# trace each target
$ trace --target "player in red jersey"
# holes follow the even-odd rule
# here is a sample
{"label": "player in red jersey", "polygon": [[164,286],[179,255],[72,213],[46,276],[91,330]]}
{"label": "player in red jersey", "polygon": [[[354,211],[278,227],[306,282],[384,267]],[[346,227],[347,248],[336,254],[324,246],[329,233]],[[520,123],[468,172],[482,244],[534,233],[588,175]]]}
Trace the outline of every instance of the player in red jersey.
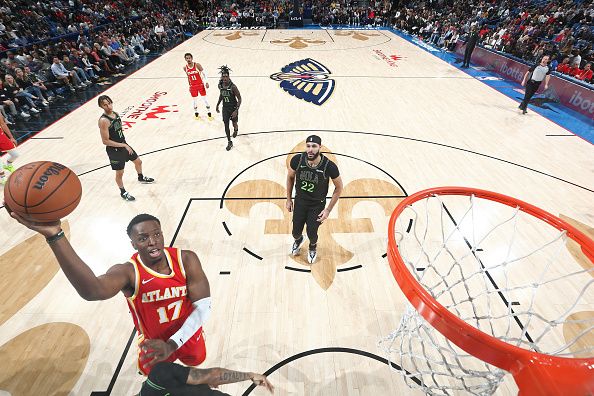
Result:
{"label": "player in red jersey", "polygon": [[37,223],[28,221],[11,211],[11,216],[27,227],[45,236],[64,273],[81,297],[89,301],[110,299],[121,291],[127,299],[133,319],[141,340],[139,355],[139,368],[146,376],[156,362],[181,360],[185,365],[196,366],[203,362],[206,356],[202,326],[210,316],[211,306],[209,282],[194,251],[164,247],[164,240],[159,220],[155,217],[147,214],[140,214],[132,219],[127,229],[132,245],[137,251],[127,263],[114,265],[103,275],[97,277],[87,264],[83,262],[65,237],[59,222],[49,223]]}
{"label": "player in red jersey", "polygon": [[6,152],[10,158],[6,160],[6,165],[2,165],[2,161],[0,161],[0,184],[5,184],[6,180],[6,174],[5,170],[12,172],[14,171],[13,162],[17,158],[19,154],[16,149],[17,145],[17,141],[12,134],[3,116],[0,113],[0,151]]}
{"label": "player in red jersey", "polygon": [[190,93],[193,99],[193,106],[196,119],[199,119],[198,106],[198,95],[201,96],[205,104],[207,111],[209,120],[213,120],[209,104],[206,97],[206,91],[209,87],[207,80],[208,78],[204,69],[199,63],[194,62],[192,54],[186,53],[184,56],[187,64],[183,68],[184,72],[187,74]]}

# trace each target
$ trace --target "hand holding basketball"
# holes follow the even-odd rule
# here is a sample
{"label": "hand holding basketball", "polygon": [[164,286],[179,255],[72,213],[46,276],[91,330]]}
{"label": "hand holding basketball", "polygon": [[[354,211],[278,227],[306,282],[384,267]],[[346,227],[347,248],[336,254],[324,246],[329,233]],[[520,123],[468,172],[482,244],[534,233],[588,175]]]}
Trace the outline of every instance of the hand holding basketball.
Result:
{"label": "hand holding basketball", "polygon": [[27,164],[14,171],[8,179],[4,187],[4,200],[10,211],[18,214],[19,218],[14,217],[29,228],[37,222],[46,223],[56,222],[71,213],[77,206],[80,201],[82,193],[82,187],[77,175],[64,165],[55,162],[45,161],[40,161]]}
{"label": "hand holding basketball", "polygon": [[5,203],[5,206],[11,217],[28,228],[41,234],[46,238],[57,234],[62,230],[60,221],[57,221],[49,223],[41,223],[27,220],[18,214],[19,213],[13,212]]}

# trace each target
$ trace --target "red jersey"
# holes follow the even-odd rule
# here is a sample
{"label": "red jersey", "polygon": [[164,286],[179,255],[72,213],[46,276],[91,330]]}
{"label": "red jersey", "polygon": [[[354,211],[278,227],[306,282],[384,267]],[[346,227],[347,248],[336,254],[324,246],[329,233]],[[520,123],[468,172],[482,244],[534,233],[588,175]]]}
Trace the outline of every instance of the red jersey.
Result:
{"label": "red jersey", "polygon": [[557,66],[556,71],[560,72],[561,73],[567,74],[570,70],[570,66],[567,62],[567,64],[562,63]]}
{"label": "red jersey", "polygon": [[577,79],[582,80],[589,80],[592,78],[593,74],[592,70],[582,70],[578,69],[579,71],[575,76]]}
{"label": "red jersey", "polygon": [[184,66],[184,69],[187,75],[189,84],[191,86],[202,86],[203,84],[202,78],[200,72],[197,67],[196,63],[194,62],[192,67]]}
{"label": "red jersey", "polygon": [[135,290],[133,295],[127,299],[136,329],[144,338],[168,340],[182,325],[193,310],[192,302],[187,295],[186,277],[181,256],[181,249],[173,248],[165,248],[164,252],[171,271],[168,275],[162,274],[152,270],[143,264],[137,252],[130,259],[135,271]]}
{"label": "red jersey", "polygon": [[0,150],[3,151],[9,151],[15,149],[16,147],[14,144],[2,130],[0,128]]}

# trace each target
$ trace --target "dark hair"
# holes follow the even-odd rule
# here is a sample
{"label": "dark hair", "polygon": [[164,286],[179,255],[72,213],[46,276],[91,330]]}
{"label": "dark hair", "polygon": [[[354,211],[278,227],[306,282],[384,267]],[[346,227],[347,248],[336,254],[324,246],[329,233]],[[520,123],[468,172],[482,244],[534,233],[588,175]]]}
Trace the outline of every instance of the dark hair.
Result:
{"label": "dark hair", "polygon": [[231,70],[227,65],[222,65],[224,66],[220,66],[219,69],[221,76],[224,75],[229,75]]}
{"label": "dark hair", "polygon": [[101,107],[103,101],[106,100],[110,103],[113,103],[113,101],[109,96],[105,95],[100,95],[98,98],[98,106]]}
{"label": "dark hair", "polygon": [[137,224],[148,221],[156,221],[159,225],[161,224],[159,220],[159,219],[154,216],[149,214],[144,213],[136,216],[131,220],[127,227],[127,232],[128,236],[131,236],[132,228]]}
{"label": "dark hair", "polygon": [[190,53],[185,53],[184,56],[184,58],[189,55],[189,56],[193,58],[193,55]]}

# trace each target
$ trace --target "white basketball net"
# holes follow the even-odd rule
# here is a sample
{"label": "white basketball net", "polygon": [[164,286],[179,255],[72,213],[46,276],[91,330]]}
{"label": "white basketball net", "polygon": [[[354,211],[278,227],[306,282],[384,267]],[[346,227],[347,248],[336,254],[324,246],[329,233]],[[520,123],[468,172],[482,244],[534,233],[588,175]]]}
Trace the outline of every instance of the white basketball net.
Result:
{"label": "white basketball net", "polygon": [[[455,315],[483,332],[515,346],[547,354],[568,357],[594,357],[594,267],[581,252],[578,244],[561,232],[543,221],[519,210],[496,202],[471,196],[437,196],[415,202],[404,210],[396,221],[396,240],[400,254],[412,274],[437,301]],[[506,372],[481,361],[457,347],[425,321],[409,303],[397,329],[378,343],[390,362],[397,364],[408,385],[422,388],[427,394],[442,395],[462,394],[489,395],[495,391]]]}

